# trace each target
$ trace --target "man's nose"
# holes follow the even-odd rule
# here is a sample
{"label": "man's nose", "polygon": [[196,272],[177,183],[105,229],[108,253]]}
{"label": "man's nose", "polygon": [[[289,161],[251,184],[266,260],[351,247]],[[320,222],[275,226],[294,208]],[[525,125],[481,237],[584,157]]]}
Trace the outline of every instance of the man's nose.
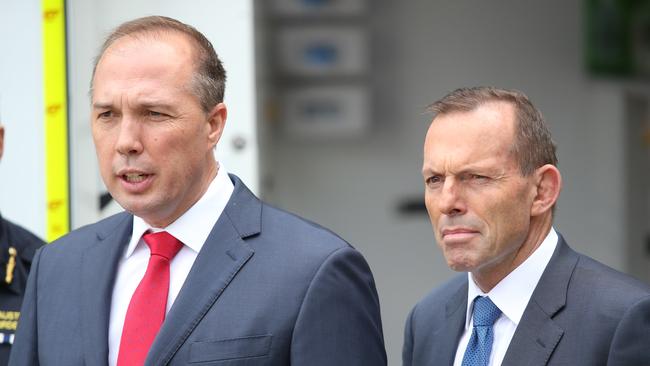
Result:
{"label": "man's nose", "polygon": [[142,125],[137,120],[137,119],[131,116],[124,115],[120,123],[120,128],[116,145],[116,150],[123,155],[135,155],[140,154],[143,150],[142,139]]}
{"label": "man's nose", "polygon": [[460,215],[466,212],[466,205],[463,198],[462,186],[454,177],[448,177],[443,184],[443,186],[440,192],[439,201],[439,209],[444,215],[453,216]]}

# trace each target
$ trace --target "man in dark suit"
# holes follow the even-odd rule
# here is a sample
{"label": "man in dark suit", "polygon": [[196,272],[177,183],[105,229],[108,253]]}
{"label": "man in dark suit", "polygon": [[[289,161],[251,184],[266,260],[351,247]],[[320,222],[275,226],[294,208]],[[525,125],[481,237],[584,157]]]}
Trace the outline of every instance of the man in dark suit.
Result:
{"label": "man in dark suit", "polygon": [[96,62],[92,85],[92,130],[102,177],[112,195],[127,211],[75,231],[40,251],[35,257],[10,365],[233,365],[386,365],[377,294],[371,272],[361,255],[340,238],[326,229],[260,202],[236,176],[229,176],[216,160],[213,151],[222,133],[227,112],[223,100],[225,72],[209,41],[194,28],[166,17],[146,17],[122,24],[108,37]]}
{"label": "man in dark suit", "polygon": [[403,357],[404,366],[451,365],[589,365],[650,365],[650,290],[648,286],[572,250],[552,226],[553,210],[561,188],[561,179],[553,142],[541,114],[523,93],[487,87],[457,89],[429,107],[435,115],[426,136],[423,169],[426,205],[436,237],[448,264],[453,270],[465,272],[434,290],[413,308],[406,323]]}
{"label": "man in dark suit", "polygon": [[[24,294],[31,263],[37,249],[45,244],[41,239],[24,228],[11,222],[0,215],[0,366],[7,365],[14,338]],[[4,151],[4,126],[0,123],[0,160]]]}

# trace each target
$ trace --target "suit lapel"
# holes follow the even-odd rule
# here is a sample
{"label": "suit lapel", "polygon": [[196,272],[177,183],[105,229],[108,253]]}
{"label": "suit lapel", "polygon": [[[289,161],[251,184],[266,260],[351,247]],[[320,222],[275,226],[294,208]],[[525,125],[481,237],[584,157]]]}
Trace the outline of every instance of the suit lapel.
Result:
{"label": "suit lapel", "polygon": [[437,331],[433,339],[435,339],[433,346],[433,354],[436,358],[436,365],[452,365],[454,360],[458,343],[465,326],[467,303],[467,298],[468,286],[466,280],[459,289],[450,299],[446,305],[445,312],[446,320],[443,327]]}
{"label": "suit lapel", "polygon": [[232,176],[235,186],[231,199],[209,235],[163,324],[150,350],[145,365],[167,365],[197,325],[230,283],[239,271],[247,262],[254,252],[242,239],[260,233],[261,203],[236,177]]}
{"label": "suit lapel", "polygon": [[546,365],[565,331],[554,322],[553,317],[566,305],[566,296],[569,283],[578,259],[577,254],[570,249],[562,237],[558,234],[559,238],[557,247],[538,284],[528,304],[507,351],[502,366],[517,365],[541,366]]}
{"label": "suit lapel", "polygon": [[108,334],[111,299],[117,264],[131,235],[132,225],[131,215],[124,213],[116,216],[104,225],[103,230],[97,231],[97,241],[93,243],[83,252],[81,262],[81,324],[85,364],[94,365],[108,365]]}

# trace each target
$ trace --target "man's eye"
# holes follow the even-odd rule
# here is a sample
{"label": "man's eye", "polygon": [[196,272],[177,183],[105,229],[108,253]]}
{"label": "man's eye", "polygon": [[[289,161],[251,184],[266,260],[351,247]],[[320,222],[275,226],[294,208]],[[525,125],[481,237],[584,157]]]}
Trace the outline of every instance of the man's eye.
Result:
{"label": "man's eye", "polygon": [[425,184],[430,187],[434,186],[442,182],[442,178],[439,176],[431,176],[425,179]]}
{"label": "man's eye", "polygon": [[112,111],[106,111],[98,114],[98,119],[106,119],[112,117]]}
{"label": "man's eye", "polygon": [[156,111],[151,111],[151,110],[147,112],[147,114],[148,116],[154,118],[162,118],[167,117],[167,115],[163,113]]}
{"label": "man's eye", "polygon": [[470,176],[469,176],[471,180],[479,182],[485,182],[489,180],[490,179],[489,177],[477,174],[470,174]]}

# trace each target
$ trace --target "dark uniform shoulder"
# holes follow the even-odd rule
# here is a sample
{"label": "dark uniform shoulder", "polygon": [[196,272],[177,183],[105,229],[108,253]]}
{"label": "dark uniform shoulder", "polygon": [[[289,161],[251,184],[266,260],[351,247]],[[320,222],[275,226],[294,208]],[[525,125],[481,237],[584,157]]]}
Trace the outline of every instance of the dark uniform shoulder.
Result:
{"label": "dark uniform shoulder", "polygon": [[7,251],[10,246],[16,248],[18,254],[22,260],[31,262],[36,250],[45,244],[43,240],[28,230],[1,217],[2,223],[2,239],[0,239],[3,251]]}
{"label": "dark uniform shoulder", "polygon": [[0,365],[7,364],[10,350],[19,317],[24,292],[32,260],[38,248],[46,244],[40,238],[24,228],[5,219],[0,216]]}

